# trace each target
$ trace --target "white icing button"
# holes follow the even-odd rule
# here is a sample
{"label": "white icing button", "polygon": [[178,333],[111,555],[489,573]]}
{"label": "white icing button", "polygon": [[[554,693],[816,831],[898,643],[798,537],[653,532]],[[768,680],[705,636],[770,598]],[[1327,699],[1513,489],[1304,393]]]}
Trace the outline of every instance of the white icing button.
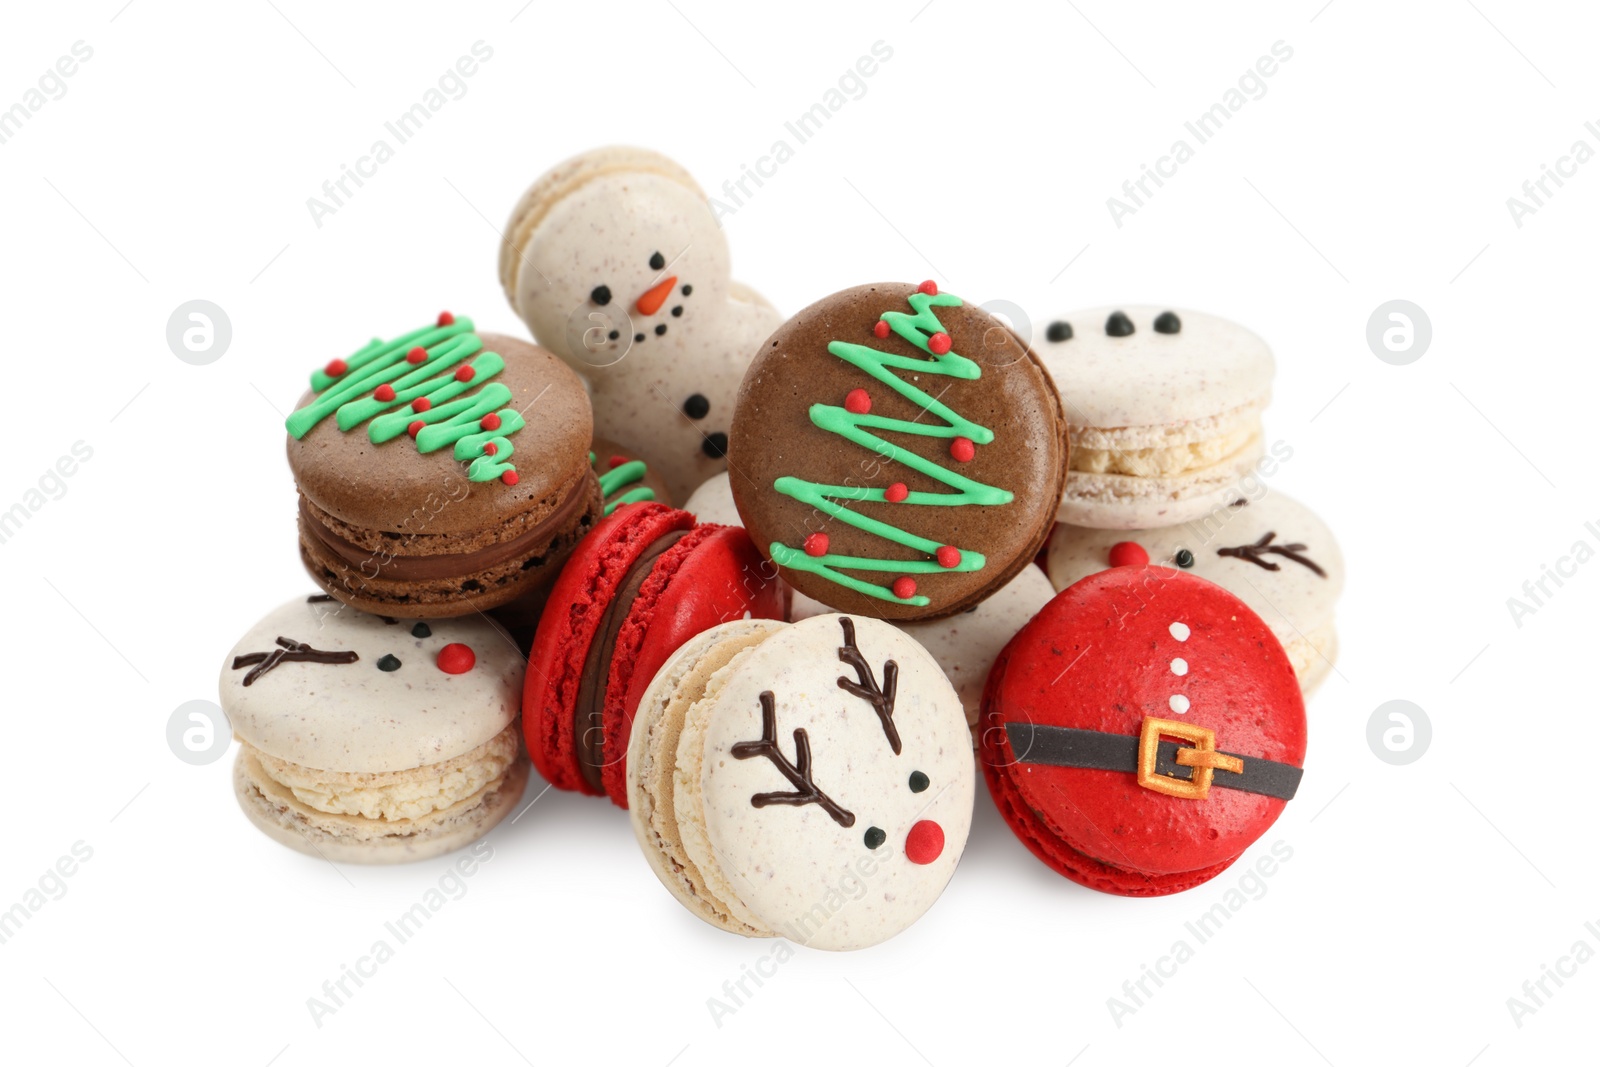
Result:
{"label": "white icing button", "polygon": [[1171,661],[1170,668],[1175,675],[1182,676],[1188,674],[1188,663],[1182,658],[1176,658]]}
{"label": "white icing button", "polygon": [[1184,696],[1180,694],[1175,694],[1169,698],[1169,706],[1174,713],[1181,714],[1186,713],[1190,706],[1189,700]]}
{"label": "white icing button", "polygon": [[1189,627],[1185,624],[1181,622],[1173,622],[1169,627],[1169,633],[1177,640],[1181,642],[1186,641],[1189,637],[1191,632]]}

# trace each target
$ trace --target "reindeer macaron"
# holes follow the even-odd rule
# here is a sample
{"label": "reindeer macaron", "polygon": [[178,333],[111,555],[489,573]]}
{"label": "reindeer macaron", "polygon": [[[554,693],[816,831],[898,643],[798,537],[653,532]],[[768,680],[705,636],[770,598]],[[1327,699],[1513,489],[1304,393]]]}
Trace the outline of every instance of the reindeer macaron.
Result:
{"label": "reindeer macaron", "polygon": [[883,941],[914,923],[942,893],[963,851],[972,817],[975,774],[962,703],[930,654],[906,634],[879,619],[827,613],[793,624],[754,619],[724,623],[687,642],[656,674],[634,720],[627,767],[630,814],[638,840],[658,878],[685,906],[711,925],[747,936],[778,936],[813,947],[836,950],[862,948]]}
{"label": "reindeer macaron", "polygon": [[500,278],[509,300],[541,345],[556,353],[589,381],[595,416],[595,433],[651,457],[675,499],[686,499],[702,481],[723,470],[734,397],[749,359],[782,320],[762,298],[731,280],[727,244],[703,193],[690,175],[673,161],[642,148],[612,147],[587,152],[557,166],[534,182],[511,214],[500,256]]}

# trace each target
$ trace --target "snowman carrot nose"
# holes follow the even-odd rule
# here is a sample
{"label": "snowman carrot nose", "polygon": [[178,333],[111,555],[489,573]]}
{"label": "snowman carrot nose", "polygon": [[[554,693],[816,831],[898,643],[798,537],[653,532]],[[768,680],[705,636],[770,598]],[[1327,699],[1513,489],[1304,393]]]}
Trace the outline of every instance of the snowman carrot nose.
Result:
{"label": "snowman carrot nose", "polygon": [[669,276],[640,296],[637,301],[636,306],[639,312],[645,315],[652,315],[658,311],[672,291],[677,281],[676,276]]}

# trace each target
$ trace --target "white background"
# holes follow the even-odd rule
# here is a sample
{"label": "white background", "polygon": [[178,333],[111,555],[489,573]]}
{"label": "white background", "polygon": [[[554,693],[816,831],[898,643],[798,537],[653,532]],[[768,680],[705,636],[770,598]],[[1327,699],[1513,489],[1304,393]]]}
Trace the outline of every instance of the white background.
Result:
{"label": "white background", "polygon": [[[0,511],[19,501],[81,439],[94,454],[0,551],[6,605],[6,832],[0,910],[18,902],[80,840],[93,854],[0,950],[0,1055],[9,1062],[297,1064],[351,1062],[903,1063],[1028,1062],[1531,1063],[1591,1052],[1600,963],[1586,964],[1518,1028],[1505,1002],[1597,926],[1592,681],[1600,564],[1585,564],[1518,627],[1505,603],[1600,521],[1588,425],[1597,381],[1594,254],[1600,163],[1586,165],[1518,228],[1505,202],[1600,119],[1594,16],[1577,5],[1339,0],[1218,5],[807,3],[766,10],[734,2],[354,4],[103,0],[14,10],[0,38],[0,107],[10,106],[79,39],[94,55],[0,151],[7,345]],[[299,567],[281,418],[313,366],[449,308],[491,329],[522,332],[496,284],[497,230],[530,180],[565,156],[602,143],[639,143],[673,154],[711,191],[759,157],[879,39],[894,57],[725,224],[737,274],[788,312],[848,284],[930,277],[971,300],[1011,299],[1037,317],[1113,301],[1205,309],[1246,323],[1273,344],[1280,366],[1266,433],[1294,448],[1274,483],[1316,508],[1340,534],[1351,573],[1340,611],[1343,658],[1310,707],[1311,746],[1301,795],[1233,872],[1177,898],[1126,901],[1077,888],[1032,859],[980,795],[972,842],[946,896],[919,924],[883,947],[844,956],[801,950],[717,1026],[706,1003],[775,949],[704,927],[662,890],[638,853],[624,815],[603,802],[551,792],[491,837],[493,861],[320,1028],[306,1006],[450,867],[337,868],[284,850],[248,826],[231,797],[230,758],[196,769],[168,751],[164,724],[183,701],[213,698],[222,654],[262,612],[311,586]],[[314,225],[305,203],[481,38],[494,58],[337,213]],[[1294,56],[1145,206],[1116,226],[1105,204],[1281,39]],[[1293,858],[1120,1027],[1106,1002],[1160,957],[1278,841]],[[1432,347],[1409,367],[1381,363],[1364,341],[1372,309],[1395,297],[1417,302],[1433,321]],[[232,347],[209,367],[180,363],[164,340],[172,309],[196,297],[218,303],[232,320]],[[1381,763],[1365,740],[1369,715],[1395,697],[1417,702],[1434,724],[1432,748],[1408,767]]]}

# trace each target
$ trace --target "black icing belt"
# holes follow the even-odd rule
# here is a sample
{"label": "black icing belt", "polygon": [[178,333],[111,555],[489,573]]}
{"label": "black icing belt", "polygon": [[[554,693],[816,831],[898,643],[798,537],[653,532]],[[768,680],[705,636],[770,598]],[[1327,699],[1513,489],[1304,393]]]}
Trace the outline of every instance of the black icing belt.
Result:
{"label": "black icing belt", "polygon": [[[1088,730],[1013,722],[1005,724],[1007,735],[1019,762],[1053,766],[1137,773],[1139,737]],[[1289,764],[1219,751],[1219,755],[1231,755],[1243,761],[1243,771],[1239,774],[1218,768],[1214,771],[1211,785],[1286,800],[1294,798],[1304,770]],[[1194,769],[1176,763],[1176,752],[1184,746],[1164,739],[1158,743],[1155,773],[1184,781],[1192,780]]]}

